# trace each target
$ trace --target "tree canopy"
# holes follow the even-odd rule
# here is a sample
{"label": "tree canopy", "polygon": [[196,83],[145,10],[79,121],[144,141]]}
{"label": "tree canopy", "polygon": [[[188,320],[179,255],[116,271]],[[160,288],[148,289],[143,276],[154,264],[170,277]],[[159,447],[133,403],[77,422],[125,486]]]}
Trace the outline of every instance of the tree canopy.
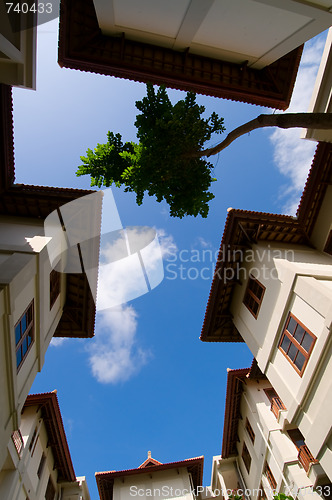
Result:
{"label": "tree canopy", "polygon": [[182,218],[187,215],[207,217],[209,209],[208,203],[215,197],[209,190],[212,182],[216,180],[212,175],[213,165],[207,161],[208,157],[218,153],[227,147],[238,137],[258,128],[269,127],[291,128],[296,127],[318,129],[332,129],[332,113],[299,113],[260,115],[230,132],[225,139],[212,148],[203,149],[205,143],[210,140],[213,133],[221,133],[225,130],[222,119],[214,112],[208,119],[202,118],[205,108],[196,103],[196,94],[188,92],[185,98],[173,106],[163,85],[156,92],[152,84],[147,84],[147,96],[136,102],[136,107],[141,113],[136,116],[136,122],[138,143],[130,142],[123,143],[121,135],[107,132],[107,144],[98,144],[94,150],[88,149],[86,155],[80,157],[83,164],[78,167],[77,176],[91,175],[91,186],[125,185],[125,191],[136,192],[136,202],[141,205],[146,192],[151,196],[155,195],[158,202],[164,200],[169,204],[171,216]]}
{"label": "tree canopy", "polygon": [[125,185],[125,191],[132,191],[136,193],[136,202],[141,205],[146,191],[150,196],[155,195],[158,202],[164,200],[169,204],[171,216],[182,218],[187,215],[207,217],[209,208],[208,202],[215,197],[209,190],[211,183],[215,180],[212,176],[213,165],[200,155],[205,142],[209,140],[213,133],[221,133],[225,130],[222,119],[214,112],[206,119],[201,116],[206,109],[196,103],[196,94],[188,92],[185,98],[172,105],[165,88],[161,85],[156,92],[152,84],[147,84],[147,97],[135,103],[141,113],[136,116],[136,122],[138,143],[122,141],[121,135],[108,131],[106,144],[98,144],[94,150],[88,149],[85,156],[81,156],[82,165],[78,166],[77,176],[91,175],[91,186]]}

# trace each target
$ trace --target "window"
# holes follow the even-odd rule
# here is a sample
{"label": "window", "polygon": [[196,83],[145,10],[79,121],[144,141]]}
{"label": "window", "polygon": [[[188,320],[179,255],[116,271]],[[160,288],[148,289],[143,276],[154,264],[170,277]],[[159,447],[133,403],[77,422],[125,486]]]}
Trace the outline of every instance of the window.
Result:
{"label": "window", "polygon": [[295,429],[291,430],[287,430],[288,434],[296,447],[298,451],[298,458],[299,462],[308,474],[311,464],[319,462],[315,458],[311,453],[308,447],[306,446],[304,438],[302,434],[299,429]]}
{"label": "window", "polygon": [[38,430],[36,426],[36,428],[35,428],[29,445],[29,449],[30,453],[31,451],[34,446],[37,435]]}
{"label": "window", "polygon": [[243,302],[248,309],[255,318],[259,317],[258,316],[259,310],[264,296],[265,288],[260,282],[250,275],[244,297]]}
{"label": "window", "polygon": [[45,494],[45,500],[54,500],[55,494],[56,493],[55,488],[51,479],[51,477],[49,477],[49,478]]}
{"label": "window", "polygon": [[260,484],[258,500],[267,500],[267,497],[264,489],[262,483]]}
{"label": "window", "polygon": [[255,438],[255,434],[249,421],[247,417],[245,427],[252,442],[254,445]]}
{"label": "window", "polygon": [[274,490],[275,490],[277,485],[276,481],[267,462],[265,462],[264,471],[264,473],[266,476],[273,491]]}
{"label": "window", "polygon": [[33,301],[32,301],[18,322],[15,326],[16,357],[17,370],[19,370],[30,349],[34,339],[34,305]]}
{"label": "window", "polygon": [[298,373],[302,376],[304,370],[313,348],[316,338],[292,313],[289,313],[284,330],[279,343],[279,348]]}
{"label": "window", "polygon": [[40,461],[38,468],[37,473],[38,478],[40,479],[42,475],[46,460],[46,457],[44,453],[42,453]]}
{"label": "window", "polygon": [[270,402],[271,404],[274,398],[278,398],[278,394],[276,392],[273,388],[266,388],[268,389],[264,389],[264,391]]}
{"label": "window", "polygon": [[33,456],[36,446],[38,438],[38,431],[37,427],[36,427],[33,433],[29,446],[29,450],[31,454],[31,458]]}
{"label": "window", "polygon": [[243,444],[242,457],[242,458],[246,468],[246,469],[249,474],[251,462],[251,457],[249,453],[248,449],[245,443]]}
{"label": "window", "polygon": [[15,430],[12,434],[11,437],[18,454],[20,456],[22,451],[24,447],[24,444],[22,435],[20,429],[17,429],[19,430]]}
{"label": "window", "polygon": [[271,404],[270,410],[271,410],[277,419],[278,421],[279,416],[279,412],[282,410],[286,410],[286,408],[282,401],[276,392],[273,388],[266,388],[268,389],[264,389],[264,391],[269,400]]}
{"label": "window", "polygon": [[54,270],[52,270],[50,274],[50,309],[52,308],[56,300],[60,293],[60,273]]}
{"label": "window", "polygon": [[298,450],[301,446],[305,445],[304,438],[302,434],[298,429],[293,429],[295,430],[289,430],[287,431],[291,439],[295,445]]}

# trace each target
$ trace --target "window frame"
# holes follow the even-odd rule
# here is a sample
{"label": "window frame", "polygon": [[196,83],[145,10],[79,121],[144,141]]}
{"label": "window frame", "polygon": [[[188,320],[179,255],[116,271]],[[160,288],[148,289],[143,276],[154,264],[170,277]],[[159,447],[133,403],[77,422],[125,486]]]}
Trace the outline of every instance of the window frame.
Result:
{"label": "window frame", "polygon": [[269,466],[267,461],[265,461],[264,468],[264,474],[268,481],[271,487],[272,491],[275,491],[277,486],[277,481],[276,481],[272,472]]}
{"label": "window frame", "polygon": [[258,500],[268,500],[262,483],[260,483],[259,492]]}
{"label": "window frame", "polygon": [[[279,397],[274,388],[272,387],[267,387],[269,388],[264,388],[264,392],[269,400],[270,404],[271,402],[272,404],[273,398],[278,397]],[[273,396],[272,394],[273,392]]]}
{"label": "window frame", "polygon": [[248,474],[250,473],[250,469],[252,460],[250,453],[246,444],[244,440],[241,456]]}
{"label": "window frame", "polygon": [[[16,323],[14,327],[15,343],[15,349],[16,363],[17,373],[18,373],[25,360],[27,356],[30,351],[35,339],[35,332],[34,328],[35,324],[34,317],[34,298],[29,304],[19,319]],[[27,324],[25,329],[22,334],[22,323],[25,317],[31,308],[31,321]],[[23,355],[23,345],[25,341],[30,335],[31,341],[29,345],[27,345],[27,349]],[[20,337],[18,342],[16,336],[16,329],[20,324]],[[21,350],[22,357],[19,363],[18,362],[17,353]]]}
{"label": "window frame", "polygon": [[[300,447],[306,444],[305,443],[304,437],[298,428],[294,429],[291,429],[286,432],[297,449],[299,452]],[[303,443],[299,445],[299,441],[303,441]]]}
{"label": "window frame", "polygon": [[57,299],[60,294],[61,288],[60,275],[61,274],[53,269],[50,273],[49,279],[50,285],[50,310],[51,310]]}
{"label": "window frame", "polygon": [[45,500],[54,500],[56,493],[56,489],[52,480],[51,476],[50,474],[45,492]]}
{"label": "window frame", "polygon": [[253,445],[255,441],[255,434],[251,425],[247,417],[246,418],[245,428],[252,443]]}
{"label": "window frame", "polygon": [[[257,319],[265,293],[266,287],[261,283],[253,276],[249,275],[248,281],[244,295],[243,299],[243,303],[256,320]],[[253,283],[258,284],[262,291],[261,297],[260,298],[252,291],[250,287]],[[252,309],[247,301],[250,299],[253,299],[254,301],[258,306],[256,313],[253,309]]]}
{"label": "window frame", "polygon": [[[284,356],[301,378],[307,365],[311,354],[315,344],[317,337],[300,321],[298,319],[293,313],[289,312],[280,339],[278,343],[278,349]],[[294,338],[298,325],[313,339],[309,351],[306,351],[298,341]],[[304,356],[305,360],[303,365],[301,369],[298,368],[295,363],[298,353],[299,352]],[[293,336],[287,329],[288,325],[292,318],[297,324],[294,330]],[[293,346],[299,351],[295,354],[294,361],[289,357],[288,352],[291,346]],[[281,346],[285,336],[291,341],[288,347],[286,353]],[[304,333],[301,341],[301,343],[304,338]]]}
{"label": "window frame", "polygon": [[45,466],[46,462],[46,456],[44,452],[42,452],[42,453],[39,464],[37,471],[37,475],[39,479],[40,480],[42,476]]}

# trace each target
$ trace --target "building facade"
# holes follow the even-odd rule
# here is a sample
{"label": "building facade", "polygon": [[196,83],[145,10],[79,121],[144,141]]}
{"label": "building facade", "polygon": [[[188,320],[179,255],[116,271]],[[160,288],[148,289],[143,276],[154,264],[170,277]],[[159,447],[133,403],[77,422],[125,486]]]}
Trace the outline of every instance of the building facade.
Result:
{"label": "building facade", "polygon": [[287,410],[283,425],[298,429],[312,455],[321,465],[327,477],[332,481],[332,445],[331,436],[332,388],[331,384],[332,366],[332,264],[331,260],[332,226],[332,145],[320,143],[302,196],[296,218],[288,216],[233,210],[229,211],[202,332],[201,339],[205,341],[245,341],[257,361],[259,368],[272,385]]}
{"label": "building facade", "polygon": [[[6,459],[6,447],[12,433],[20,427],[21,413],[36,374],[41,370],[44,363],[45,353],[53,337],[69,337],[88,338],[94,336],[95,304],[88,280],[81,267],[65,273],[57,272],[66,266],[55,269],[57,262],[50,262],[48,247],[53,238],[45,236],[44,221],[52,213],[61,214],[60,207],[91,193],[91,191],[33,186],[15,184],[11,86],[0,85],[1,136],[0,159],[0,382],[0,469]],[[98,268],[99,238],[92,241],[95,246],[95,267]],[[72,254],[59,252],[59,260],[67,261]],[[96,211],[93,215],[97,221],[96,228],[100,219],[100,212]],[[78,247],[74,245],[69,250],[75,249],[78,256]],[[58,228],[62,228],[58,215]]]}
{"label": "building facade", "polygon": [[288,422],[288,410],[268,379],[260,371],[255,360],[250,369],[242,369],[228,370],[226,402],[222,449],[221,455],[213,458],[211,489],[216,495],[228,499],[235,491],[245,499],[272,499],[275,492],[282,492],[298,499],[330,498],[332,491],[331,483],[319,461],[315,459],[305,442],[304,437],[298,428]]}
{"label": "building facade", "polygon": [[148,452],[148,458],[138,468],[129,470],[119,471],[99,472],[95,474],[99,493],[101,500],[131,500],[136,497],[145,500],[149,498],[193,500],[197,497],[197,490],[202,484],[203,467],[204,457],[200,457],[189,459],[182,461],[163,464],[151,457],[151,452]]}
{"label": "building facade", "polygon": [[178,0],[166,3],[161,0],[117,1],[110,0],[61,0],[58,63],[63,67],[98,73],[195,92],[280,109],[287,109],[290,101],[301,55],[303,43],[332,26],[332,4],[330,0],[319,0],[315,2],[287,0],[277,5],[269,0],[237,0],[230,3],[226,0],[207,0],[203,2],[192,0]]}
{"label": "building facade", "polygon": [[20,427],[13,433],[6,449],[6,460],[0,472],[0,498],[15,500],[53,500],[57,499],[66,500],[90,500],[90,497],[85,477],[76,477],[73,466],[63,425],[56,393],[56,391],[49,393],[29,395],[23,407],[20,422]]}
{"label": "building facade", "polygon": [[22,7],[22,3],[14,4],[2,2],[0,6],[0,83],[30,89],[36,89],[36,58],[37,36],[37,12],[27,4]]}

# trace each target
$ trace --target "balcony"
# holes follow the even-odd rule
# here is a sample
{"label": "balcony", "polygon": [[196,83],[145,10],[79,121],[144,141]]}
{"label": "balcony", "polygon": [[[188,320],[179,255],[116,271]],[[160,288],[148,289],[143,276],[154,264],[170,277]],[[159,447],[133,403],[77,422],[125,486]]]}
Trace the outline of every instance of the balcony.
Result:
{"label": "balcony", "polygon": [[313,457],[313,456],[307,446],[305,444],[301,446],[300,445],[298,455],[298,459],[300,463],[303,467],[307,474],[308,474],[311,466],[311,464],[315,464],[319,462]]}
{"label": "balcony", "polygon": [[277,396],[271,398],[271,408],[270,408],[272,412],[275,416],[278,421],[279,418],[279,412],[283,410],[286,410],[286,408],[283,403],[281,399]]}
{"label": "balcony", "polygon": [[24,446],[24,444],[21,432],[19,429],[12,433],[12,439],[15,447],[19,456],[21,455],[22,450]]}

